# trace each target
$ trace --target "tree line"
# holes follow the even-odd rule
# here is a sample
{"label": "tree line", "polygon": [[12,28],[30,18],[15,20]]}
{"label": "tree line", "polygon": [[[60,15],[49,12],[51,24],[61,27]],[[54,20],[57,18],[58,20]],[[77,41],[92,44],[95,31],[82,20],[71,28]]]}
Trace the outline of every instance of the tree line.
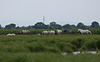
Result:
{"label": "tree line", "polygon": [[100,28],[100,26],[98,22],[94,21],[93,21],[90,26],[84,25],[85,24],[81,22],[76,25],[77,26],[74,25],[66,24],[62,26],[61,25],[56,23],[57,22],[51,22],[49,23],[51,24],[47,25],[42,22],[37,22],[35,25],[31,26],[30,25],[26,27],[24,26],[21,27],[17,26],[15,25],[17,24],[12,23],[7,25],[4,27],[3,28],[0,24],[0,29],[79,29],[77,28],[84,29],[96,29]]}

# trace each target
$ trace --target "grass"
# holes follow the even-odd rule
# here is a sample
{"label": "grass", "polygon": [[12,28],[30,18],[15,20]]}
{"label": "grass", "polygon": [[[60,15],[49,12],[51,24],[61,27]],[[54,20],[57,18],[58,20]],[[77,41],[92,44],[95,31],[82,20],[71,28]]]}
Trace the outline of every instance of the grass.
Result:
{"label": "grass", "polygon": [[59,55],[61,54],[49,53],[0,53],[0,62],[100,62],[100,55],[87,54],[83,54],[75,55],[69,54],[65,56]]}
{"label": "grass", "polygon": [[[78,51],[77,50],[81,49],[81,51],[93,50],[98,51],[100,50],[100,35],[86,35],[74,34],[72,35],[69,34],[65,35],[39,35],[41,36],[35,35],[22,35],[10,36],[0,35],[0,62],[95,62],[93,61],[98,62],[100,62],[100,54],[96,55],[90,54],[82,54],[76,55],[70,54],[74,51]],[[67,52],[69,54],[65,56],[64,57],[61,53],[63,52]]]}
{"label": "grass", "polygon": [[66,62],[100,62],[100,58],[99,60],[100,56],[100,55],[87,54],[80,54],[78,55],[68,55],[64,58],[66,58]]}
{"label": "grass", "polygon": [[0,53],[1,58],[0,56],[0,62],[61,62],[61,61],[65,62],[65,58],[62,56],[57,54],[51,53],[2,53],[1,55]]}
{"label": "grass", "polygon": [[23,35],[9,36],[1,35],[0,38],[0,51],[3,52],[53,52],[57,53],[64,52],[68,51],[69,53],[68,49],[69,50],[71,51],[69,52],[76,51],[81,48],[81,49],[86,50],[96,50],[96,48],[100,49],[100,44],[99,46],[100,40],[100,35],[39,35],[41,36],[33,35]]}

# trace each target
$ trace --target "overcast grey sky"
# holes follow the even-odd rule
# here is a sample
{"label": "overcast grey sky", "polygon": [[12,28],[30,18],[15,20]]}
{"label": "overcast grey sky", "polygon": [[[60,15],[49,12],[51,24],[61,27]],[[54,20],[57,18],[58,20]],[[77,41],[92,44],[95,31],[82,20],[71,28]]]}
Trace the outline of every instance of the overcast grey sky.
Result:
{"label": "overcast grey sky", "polygon": [[55,21],[57,23],[62,25],[67,24],[75,24],[75,25],[80,22],[82,22],[86,25],[90,25],[93,20],[95,20],[100,23],[100,0],[0,0],[0,24],[3,26],[8,25],[6,24],[14,23],[18,25],[19,26],[24,26],[33,25],[37,22],[42,22],[42,17],[45,16],[45,23],[48,24],[53,21]]}

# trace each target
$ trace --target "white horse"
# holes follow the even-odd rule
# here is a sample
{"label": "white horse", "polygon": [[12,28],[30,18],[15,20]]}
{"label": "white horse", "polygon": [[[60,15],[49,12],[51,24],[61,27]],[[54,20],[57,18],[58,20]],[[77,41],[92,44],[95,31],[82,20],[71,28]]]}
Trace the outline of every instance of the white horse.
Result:
{"label": "white horse", "polygon": [[48,33],[48,31],[43,31],[42,33],[43,35],[47,35]]}
{"label": "white horse", "polygon": [[43,31],[42,34],[45,35],[54,35],[55,33],[56,32],[52,30],[50,31]]}
{"label": "white horse", "polygon": [[90,30],[86,30],[78,29],[78,33],[79,32],[82,34],[91,34],[92,35],[91,31]]}
{"label": "white horse", "polygon": [[55,33],[55,31],[51,30],[50,33],[52,35],[56,34]]}
{"label": "white horse", "polygon": [[8,36],[15,36],[15,34],[14,33],[10,34],[10,33],[6,35]]}
{"label": "white horse", "polygon": [[62,30],[57,30],[57,32],[56,30],[57,34],[62,34]]}
{"label": "white horse", "polygon": [[21,30],[20,33],[27,34],[31,32],[28,30]]}

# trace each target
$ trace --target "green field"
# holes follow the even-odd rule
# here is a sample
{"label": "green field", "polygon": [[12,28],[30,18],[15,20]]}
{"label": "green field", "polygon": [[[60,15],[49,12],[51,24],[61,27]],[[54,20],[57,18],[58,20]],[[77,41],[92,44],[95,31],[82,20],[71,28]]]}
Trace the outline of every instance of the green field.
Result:
{"label": "green field", "polygon": [[[41,36],[35,35],[20,35],[12,36],[0,35],[0,62],[100,62],[100,54],[92,55],[94,54],[85,54],[73,55],[72,52],[80,50],[78,51],[99,51],[100,49],[100,35],[83,35],[77,34],[69,35],[71,34],[67,35],[69,34],[65,35],[39,35]],[[65,52],[69,53],[65,56],[64,57],[61,53],[63,52]]]}

